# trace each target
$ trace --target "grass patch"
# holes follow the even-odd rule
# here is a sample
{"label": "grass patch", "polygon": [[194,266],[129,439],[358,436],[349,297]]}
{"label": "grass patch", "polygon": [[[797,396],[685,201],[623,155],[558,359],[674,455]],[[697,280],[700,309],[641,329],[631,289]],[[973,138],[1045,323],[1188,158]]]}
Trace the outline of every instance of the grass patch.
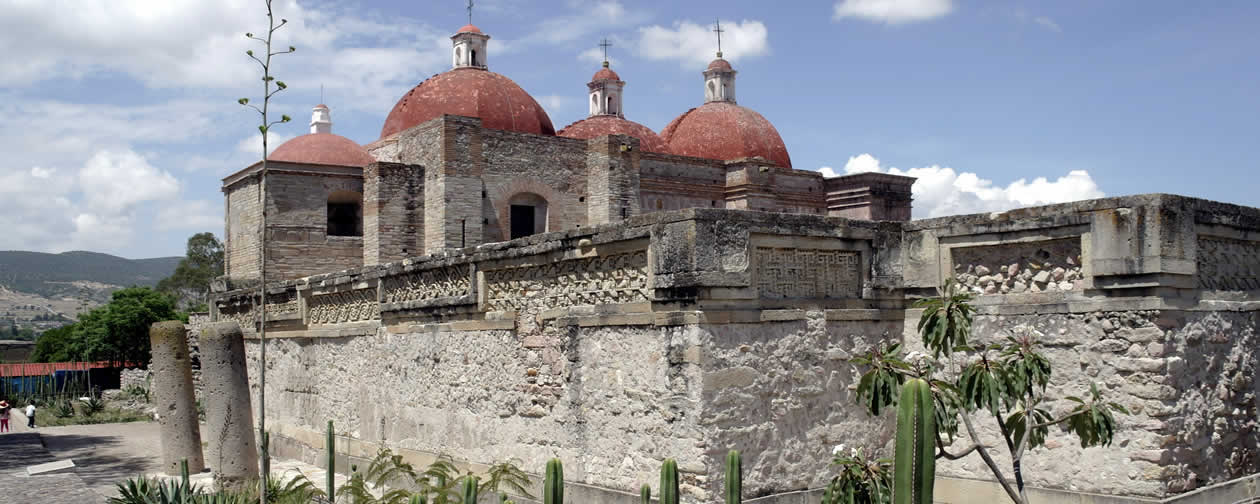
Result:
{"label": "grass patch", "polygon": [[149,416],[141,412],[113,407],[107,407],[91,415],[85,414],[85,408],[83,402],[75,400],[73,407],[76,413],[72,416],[59,416],[56,407],[44,407],[36,410],[36,427],[45,427],[75,425],[131,422],[152,420]]}

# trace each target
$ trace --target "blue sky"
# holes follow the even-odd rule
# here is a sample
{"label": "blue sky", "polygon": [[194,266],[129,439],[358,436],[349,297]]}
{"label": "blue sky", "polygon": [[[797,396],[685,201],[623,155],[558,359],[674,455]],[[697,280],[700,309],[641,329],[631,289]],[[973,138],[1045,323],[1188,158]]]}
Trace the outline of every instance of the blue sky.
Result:
{"label": "blue sky", "polygon": [[[1256,122],[1260,114],[1260,1],[1103,1],[830,0],[813,2],[717,1],[672,2],[480,0],[473,21],[491,36],[489,68],[515,80],[545,106],[557,129],[585,116],[585,83],[599,66],[598,39],[610,37],[613,66],[626,82],[625,115],[658,131],[676,115],[702,102],[701,70],[716,50],[710,27],[716,17],[724,24],[723,50],[738,71],[738,103],[759,111],[778,127],[797,169],[822,169],[835,173],[878,170],[917,175],[915,217],[982,211],[1107,195],[1165,191],[1260,207],[1253,175],[1260,153]],[[196,231],[222,232],[221,178],[260,157],[254,118],[234,101],[259,93],[243,33],[262,29],[261,0],[177,1],[64,1],[0,0],[0,230],[0,249],[55,251],[86,249],[139,258],[182,254],[185,239]],[[411,86],[450,67],[448,35],[466,22],[463,0],[369,2],[276,0],[276,14],[292,21],[277,38],[299,52],[277,59],[274,73],[290,85],[274,107],[296,121],[277,129],[281,140],[305,133],[311,107],[323,99],[332,109],[334,131],[364,144],[376,139],[388,109]]]}

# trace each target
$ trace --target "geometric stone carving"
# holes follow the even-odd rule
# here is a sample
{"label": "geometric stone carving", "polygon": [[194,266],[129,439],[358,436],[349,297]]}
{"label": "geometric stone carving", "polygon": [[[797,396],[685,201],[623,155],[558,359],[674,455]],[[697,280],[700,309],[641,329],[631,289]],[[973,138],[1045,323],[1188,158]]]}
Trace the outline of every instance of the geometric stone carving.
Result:
{"label": "geometric stone carving", "polygon": [[243,331],[250,332],[257,332],[258,313],[254,308],[253,298],[251,297],[246,301],[241,301],[236,304],[224,307],[219,310],[217,321],[231,321],[236,322]]}
{"label": "geometric stone carving", "polygon": [[268,300],[266,309],[269,322],[277,317],[288,315],[296,315],[299,311],[299,307],[298,296],[296,290],[287,290],[281,293],[268,295]]}
{"label": "geometric stone carving", "polygon": [[1260,290],[1260,242],[1207,236],[1202,236],[1198,239],[1197,262],[1199,288],[1209,290],[1237,291]]}
{"label": "geometric stone carving", "polygon": [[861,298],[861,255],[856,251],[762,247],[756,247],[754,251],[757,278],[756,283],[760,295],[765,298],[775,299],[798,298]]}
{"label": "geometric stone carving", "polygon": [[380,312],[376,288],[366,288],[311,296],[308,302],[309,325],[332,324],[380,319]]}
{"label": "geometric stone carving", "polygon": [[435,299],[439,298],[464,296],[470,293],[470,265],[465,265],[437,268],[404,274],[383,277],[382,302],[389,303]]}
{"label": "geometric stone carving", "polygon": [[486,296],[488,309],[492,311],[519,310],[527,305],[535,305],[547,308],[560,308],[572,306],[648,302],[648,275],[646,250],[627,253],[557,262],[540,265],[485,271]]}

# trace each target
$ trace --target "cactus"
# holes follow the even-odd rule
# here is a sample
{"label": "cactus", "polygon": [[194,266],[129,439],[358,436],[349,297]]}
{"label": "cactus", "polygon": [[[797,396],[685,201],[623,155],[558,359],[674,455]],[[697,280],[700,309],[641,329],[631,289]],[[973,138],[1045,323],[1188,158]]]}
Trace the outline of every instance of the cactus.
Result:
{"label": "cactus", "polygon": [[190,480],[189,467],[187,458],[182,458],[180,462],[180,472],[181,478],[180,480],[181,484],[184,488],[188,488],[190,485]]}
{"label": "cactus", "polygon": [[725,478],[725,500],[726,504],[740,504],[742,501],[742,459],[739,451],[735,450],[728,451]]}
{"label": "cactus", "polygon": [[478,497],[478,477],[470,474],[464,478],[463,487],[463,504],[476,504]]}
{"label": "cactus", "polygon": [[660,504],[678,504],[679,500],[679,486],[677,466],[676,461],[671,458],[665,460],[662,465],[661,472],[661,478],[659,490],[660,495],[659,500]]}
{"label": "cactus", "polygon": [[261,434],[261,460],[262,484],[265,486],[270,479],[270,461],[271,463],[270,455],[269,432],[263,431]]}
{"label": "cactus", "polygon": [[424,495],[420,494],[413,494],[408,500],[408,504],[427,504],[427,499]]}
{"label": "cactus", "polygon": [[329,420],[327,425],[326,444],[327,457],[326,492],[330,504],[335,502],[335,445],[333,421]]}
{"label": "cactus", "polygon": [[543,494],[544,504],[563,504],[564,493],[563,472],[561,459],[554,458],[547,462]]}
{"label": "cactus", "polygon": [[650,486],[646,483],[641,486],[641,504],[650,504],[651,497],[651,493]]}
{"label": "cactus", "polygon": [[935,447],[936,431],[934,405],[929,385],[923,379],[910,379],[903,386],[898,408],[895,456],[893,499],[894,504],[932,504],[935,467]]}

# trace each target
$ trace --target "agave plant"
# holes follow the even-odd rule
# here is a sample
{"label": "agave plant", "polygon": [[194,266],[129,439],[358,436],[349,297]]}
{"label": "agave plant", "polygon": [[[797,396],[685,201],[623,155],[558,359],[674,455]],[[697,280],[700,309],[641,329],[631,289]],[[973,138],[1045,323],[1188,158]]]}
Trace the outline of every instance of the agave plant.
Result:
{"label": "agave plant", "polygon": [[116,484],[119,496],[117,497],[112,497],[107,500],[108,504],[149,504],[156,494],[157,481],[140,475],[133,478],[129,478]]}
{"label": "agave plant", "polygon": [[76,413],[73,403],[68,400],[62,400],[55,403],[53,410],[54,415],[58,418],[68,418],[73,417]]}
{"label": "agave plant", "polygon": [[105,405],[103,400],[98,396],[92,395],[86,400],[82,401],[82,409],[84,415],[89,417],[104,410]]}

